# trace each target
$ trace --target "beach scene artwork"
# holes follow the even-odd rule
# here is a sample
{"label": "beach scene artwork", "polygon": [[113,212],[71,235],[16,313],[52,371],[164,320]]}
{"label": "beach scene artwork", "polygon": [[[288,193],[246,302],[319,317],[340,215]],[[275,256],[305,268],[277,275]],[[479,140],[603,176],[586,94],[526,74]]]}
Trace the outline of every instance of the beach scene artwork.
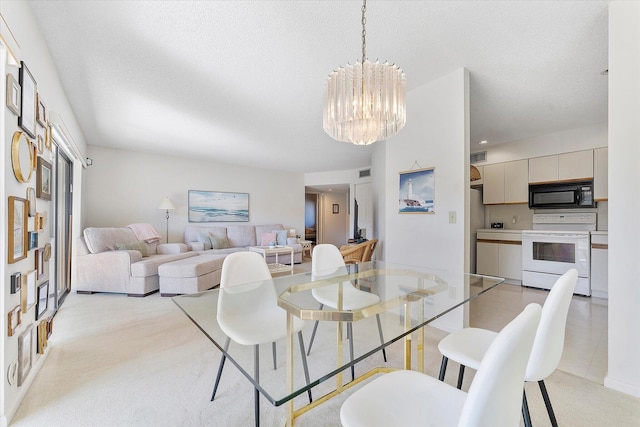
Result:
{"label": "beach scene artwork", "polygon": [[216,192],[210,191],[188,190],[188,212],[189,222],[249,222],[249,193]]}
{"label": "beach scene artwork", "polygon": [[435,213],[434,196],[435,192],[434,181],[434,174],[435,168],[428,168],[424,169],[417,169],[404,172],[400,172],[399,187],[399,213]]}

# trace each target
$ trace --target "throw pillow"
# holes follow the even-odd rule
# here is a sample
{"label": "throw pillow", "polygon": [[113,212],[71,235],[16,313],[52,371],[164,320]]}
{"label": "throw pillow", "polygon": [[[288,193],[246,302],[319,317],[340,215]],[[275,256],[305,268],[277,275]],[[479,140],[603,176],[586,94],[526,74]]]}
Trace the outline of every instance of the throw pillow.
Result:
{"label": "throw pillow", "polygon": [[271,232],[273,233],[264,233],[262,234],[261,245],[264,246],[268,246],[272,243],[276,243],[277,242],[277,238],[276,233]]}
{"label": "throw pillow", "polygon": [[135,250],[140,252],[143,257],[149,257],[146,245],[142,242],[138,241],[139,242],[120,243],[116,243],[115,245],[117,250]]}
{"label": "throw pillow", "polygon": [[211,248],[214,249],[225,249],[229,248],[229,243],[227,238],[225,237],[217,237],[210,235],[209,240],[210,240]]}
{"label": "throw pillow", "polygon": [[280,245],[287,245],[288,230],[274,230],[271,232],[276,233],[277,239],[277,244]]}
{"label": "throw pillow", "polygon": [[204,249],[207,250],[212,249],[211,240],[210,242],[209,234],[207,233],[198,232],[196,237],[198,242],[203,243],[204,245]]}

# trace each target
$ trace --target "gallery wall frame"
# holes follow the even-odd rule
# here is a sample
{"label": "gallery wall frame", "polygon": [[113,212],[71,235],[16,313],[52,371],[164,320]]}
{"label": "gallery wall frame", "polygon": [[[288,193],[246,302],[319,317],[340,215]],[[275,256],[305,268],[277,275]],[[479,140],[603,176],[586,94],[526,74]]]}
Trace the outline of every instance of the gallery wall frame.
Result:
{"label": "gallery wall frame", "polygon": [[21,88],[21,106],[20,115],[18,118],[18,125],[32,138],[36,138],[36,121],[37,99],[37,85],[35,80],[24,61],[21,61],[21,65],[19,75],[19,81]]}
{"label": "gallery wall frame", "polygon": [[36,195],[35,188],[33,187],[28,187],[26,191],[26,199],[27,197],[29,207],[28,214],[29,217],[34,217],[36,214]]}
{"label": "gallery wall frame", "polygon": [[18,305],[8,312],[8,317],[7,321],[8,327],[8,336],[10,337],[14,335],[17,329],[21,323],[21,309],[20,305]]}
{"label": "gallery wall frame", "polygon": [[44,103],[40,94],[38,92],[37,97],[37,102],[36,119],[39,124],[44,128],[47,124],[47,112],[46,107]]}
{"label": "gallery wall frame", "polygon": [[20,291],[22,286],[22,274],[21,272],[17,272],[11,275],[10,286],[10,290],[11,294],[14,294]]}
{"label": "gallery wall frame", "polygon": [[33,325],[29,325],[27,329],[19,336],[18,341],[18,386],[23,385],[32,367],[32,354],[33,332]]}
{"label": "gallery wall frame", "polygon": [[404,214],[408,213],[413,214],[435,214],[435,167],[409,170],[399,173],[399,213]]}
{"label": "gallery wall frame", "polygon": [[12,264],[27,257],[28,245],[28,200],[13,196],[9,196],[8,201],[8,263]]}
{"label": "gallery wall frame", "polygon": [[214,191],[188,190],[188,218],[189,222],[249,222],[249,193],[218,192]]}
{"label": "gallery wall frame", "polygon": [[37,272],[37,278],[39,279],[43,277],[44,275],[45,268],[44,255],[44,248],[39,248],[35,250],[35,255],[34,260],[35,258],[35,263],[34,267]]}
{"label": "gallery wall frame", "polygon": [[6,77],[6,105],[8,108],[14,115],[19,116],[21,107],[21,86],[12,74],[8,73]]}
{"label": "gallery wall frame", "polygon": [[23,275],[23,281],[21,291],[21,301],[22,313],[27,313],[30,308],[35,304],[36,300],[36,292],[37,270],[32,270],[27,273]]}
{"label": "gallery wall frame", "polygon": [[332,213],[335,214],[339,214],[339,204],[333,204],[332,209]]}
{"label": "gallery wall frame", "polygon": [[52,167],[50,163],[45,160],[41,157],[37,156],[36,186],[36,197],[46,200],[51,200],[52,171]]}
{"label": "gallery wall frame", "polygon": [[36,312],[35,319],[37,320],[41,318],[46,312],[48,308],[49,294],[49,281],[46,281],[41,284],[37,286],[36,305]]}
{"label": "gallery wall frame", "polygon": [[34,166],[36,161],[33,157],[35,153],[33,149],[33,144],[28,138],[25,132],[18,131],[13,134],[11,149],[11,153],[12,167],[16,180],[21,183],[28,183],[30,180],[34,170]]}
{"label": "gallery wall frame", "polygon": [[38,245],[38,232],[36,231],[28,231],[28,250],[36,249],[35,248],[39,246]]}

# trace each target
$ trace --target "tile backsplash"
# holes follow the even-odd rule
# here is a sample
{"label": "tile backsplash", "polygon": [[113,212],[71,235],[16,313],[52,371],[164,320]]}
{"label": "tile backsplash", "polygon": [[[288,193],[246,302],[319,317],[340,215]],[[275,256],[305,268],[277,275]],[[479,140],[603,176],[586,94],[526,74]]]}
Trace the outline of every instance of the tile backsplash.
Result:
{"label": "tile backsplash", "polygon": [[[485,206],[485,228],[489,229],[492,222],[502,222],[504,225],[504,229],[525,230],[532,229],[532,222],[534,210],[529,208],[527,204],[513,204],[511,205],[491,205]],[[597,202],[597,209],[589,209],[588,212],[597,212],[597,230],[604,231],[608,230],[608,202]],[[547,210],[542,212],[552,212],[556,213],[565,212],[577,212],[577,210]],[[539,210],[535,213],[542,213]]]}

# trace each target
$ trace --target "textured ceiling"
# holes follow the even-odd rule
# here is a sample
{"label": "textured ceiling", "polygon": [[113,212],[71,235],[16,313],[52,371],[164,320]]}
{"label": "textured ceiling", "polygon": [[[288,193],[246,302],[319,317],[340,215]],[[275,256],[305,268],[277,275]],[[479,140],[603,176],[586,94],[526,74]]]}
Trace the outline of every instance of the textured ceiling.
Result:
{"label": "textured ceiling", "polygon": [[[307,172],[358,168],[369,164],[371,149],[334,141],[322,131],[323,84],[329,71],[361,57],[360,1],[31,1],[32,6],[59,71],[64,86],[88,144],[213,159],[221,162]],[[496,144],[607,122],[607,79],[598,73],[607,68],[607,1],[369,1],[367,5],[367,57],[398,63],[406,72],[409,91],[463,66],[470,71],[471,133],[472,150],[480,139]]]}

